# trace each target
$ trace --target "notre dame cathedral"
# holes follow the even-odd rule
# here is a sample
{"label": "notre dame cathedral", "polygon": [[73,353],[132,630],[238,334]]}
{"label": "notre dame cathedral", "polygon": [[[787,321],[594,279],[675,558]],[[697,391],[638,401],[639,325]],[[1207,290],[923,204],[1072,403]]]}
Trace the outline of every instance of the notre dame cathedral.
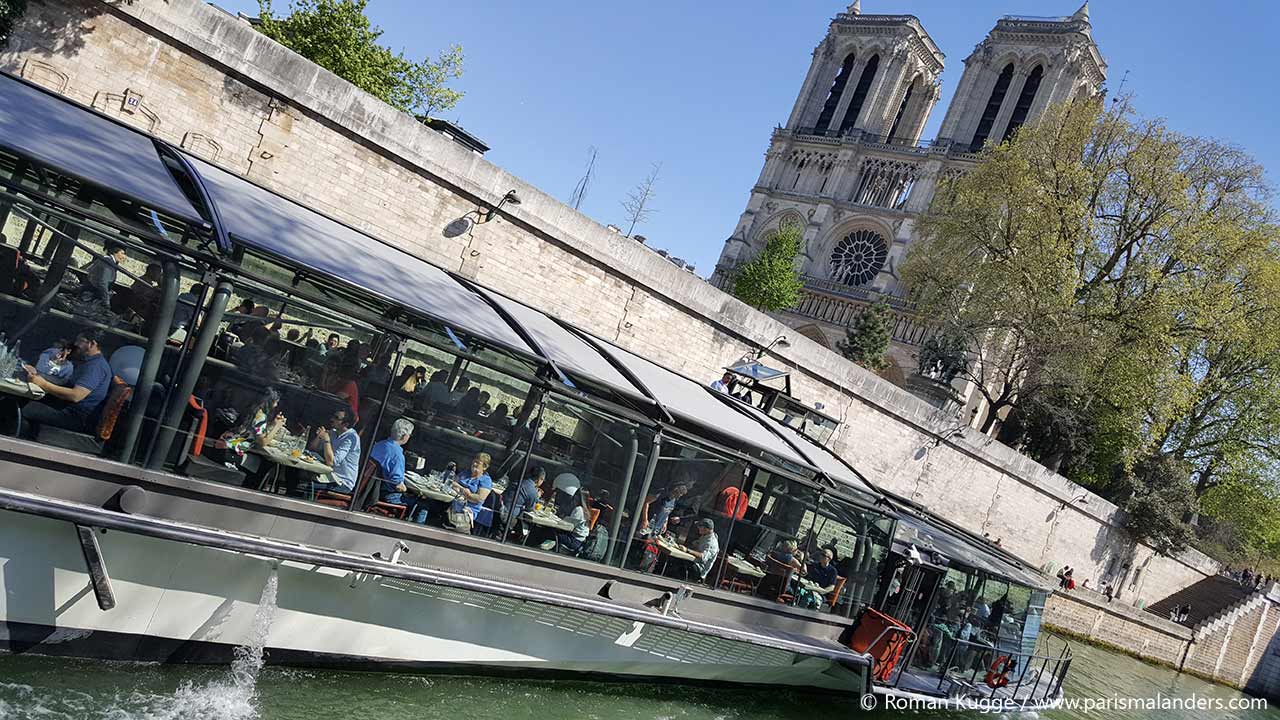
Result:
{"label": "notre dame cathedral", "polygon": [[850,322],[872,302],[883,297],[892,305],[895,319],[887,378],[938,404],[965,403],[971,394],[959,381],[952,389],[919,374],[914,355],[929,331],[929,321],[914,314],[897,272],[913,239],[913,220],[929,206],[939,179],[966,172],[985,143],[1000,143],[1021,125],[1034,120],[1049,104],[1101,93],[1107,67],[1092,37],[1087,4],[1068,17],[1004,16],[964,61],[965,68],[936,139],[920,142],[927,119],[937,103],[944,56],[916,16],[862,14],[859,0],[833,19],[814,56],[787,123],[774,130],[762,170],[733,233],[725,243],[711,282],[729,290],[741,264],[753,259],[779,224],[794,222],[803,228],[804,245],[799,261],[804,287],[799,305],[779,315],[798,332],[832,349]]}

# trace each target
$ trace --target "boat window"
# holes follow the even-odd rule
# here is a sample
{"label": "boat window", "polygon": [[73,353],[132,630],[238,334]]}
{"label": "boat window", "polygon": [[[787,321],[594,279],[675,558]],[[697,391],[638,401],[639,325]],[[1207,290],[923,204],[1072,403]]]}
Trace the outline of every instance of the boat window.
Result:
{"label": "boat window", "polygon": [[[804,597],[803,605],[816,609],[834,612],[850,617],[872,603],[891,542],[892,520],[886,516],[869,510],[827,493],[819,498],[817,516],[809,543],[807,578],[818,587],[808,588],[819,597]],[[824,553],[832,555],[830,563],[835,569],[834,586],[831,580],[831,572],[823,567],[821,557]]]}
{"label": "boat window", "polygon": [[[402,483],[383,472],[380,497],[366,499],[362,505],[375,513],[486,536],[501,532],[501,493],[512,484],[522,468],[530,440],[529,426],[539,400],[529,382],[498,372],[414,339],[406,341],[390,387],[387,406],[371,438],[390,453],[404,429],[412,433],[402,445],[407,473]],[[374,458],[381,458],[383,453],[374,445]]]}
{"label": "boat window", "polygon": [[636,507],[630,526],[636,529],[625,560],[625,567],[696,583],[714,581],[713,568],[728,538],[727,522],[722,512],[724,488],[740,486],[743,470],[739,461],[686,442],[668,439],[663,441],[653,474],[644,491],[629,507]]}
{"label": "boat window", "polygon": [[[141,416],[148,403],[163,402],[163,382],[176,365],[177,352],[160,338],[152,343],[154,326],[168,326],[167,309],[161,303],[165,272],[176,278],[178,267],[172,260],[167,263],[137,235],[107,230],[59,208],[7,192],[0,203],[0,357],[0,427],[38,442],[88,453],[130,458],[138,444]],[[94,202],[80,187],[73,201],[84,206]]]}
{"label": "boat window", "polygon": [[[640,492],[646,467],[653,450],[653,431],[558,394],[545,394],[540,412],[536,442],[521,477],[534,479],[521,490],[515,488],[504,496],[511,533],[508,540],[549,551],[599,562],[622,559],[621,541],[629,528],[628,522],[640,502]],[[532,490],[540,471],[544,479],[534,495]]]}
{"label": "boat window", "polygon": [[[370,324],[239,273],[198,275],[187,272],[180,284],[181,295],[169,332],[169,341],[182,347],[187,360],[174,385],[190,384],[192,391],[188,402],[169,405],[147,464],[199,478],[275,493],[315,498],[324,491],[348,490],[355,485],[360,448],[368,446],[368,431],[380,411],[395,353],[394,341]],[[209,349],[205,358],[199,350],[206,341]]]}

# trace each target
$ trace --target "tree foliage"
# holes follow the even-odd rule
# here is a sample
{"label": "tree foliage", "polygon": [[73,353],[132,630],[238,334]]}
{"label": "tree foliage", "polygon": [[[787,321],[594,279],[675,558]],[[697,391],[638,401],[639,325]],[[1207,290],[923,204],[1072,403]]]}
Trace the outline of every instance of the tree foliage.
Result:
{"label": "tree foliage", "polygon": [[889,365],[885,356],[891,340],[892,325],[894,318],[891,308],[883,299],[870,305],[856,317],[847,329],[845,339],[837,343],[837,349],[844,357],[874,372],[879,372]]}
{"label": "tree foliage", "polygon": [[365,12],[369,0],[294,0],[286,16],[276,17],[271,0],[259,0],[261,24],[259,28],[264,34],[398,109],[416,115],[429,115],[450,109],[462,98],[462,92],[447,87],[450,81],[461,77],[463,68],[462,47],[455,45],[440,53],[436,59],[411,60],[402,53],[396,53],[378,43],[383,31],[371,23]]}
{"label": "tree foliage", "polygon": [[7,41],[17,22],[25,13],[27,8],[27,0],[0,0],[0,43]]}
{"label": "tree foliage", "polygon": [[1143,539],[1159,552],[1168,553],[1180,551],[1188,546],[1194,535],[1190,527],[1182,519],[1195,507],[1195,500],[1185,467],[1176,459],[1169,455],[1159,454],[1140,460],[1129,470],[1119,469],[1114,488],[1110,495],[1125,512],[1125,526],[1136,536]]}
{"label": "tree foliage", "polygon": [[765,247],[755,259],[744,265],[734,284],[734,295],[744,302],[763,311],[776,311],[794,307],[799,299],[800,290],[804,287],[794,262],[803,244],[802,230],[798,224],[785,223],[768,237]]}
{"label": "tree foliage", "polygon": [[[1050,109],[1036,125],[1022,128],[1012,141],[987,150],[971,172],[940,187],[902,272],[926,314],[940,318],[943,334],[970,349],[970,361],[960,372],[989,403],[988,428],[1002,409],[1018,422],[1016,442],[1028,453],[1082,483],[1115,492],[1160,527],[1169,516],[1162,508],[1179,506],[1165,491],[1169,472],[1136,472],[1138,465],[1163,457],[1189,473],[1201,494],[1221,478],[1250,474],[1280,459],[1270,440],[1280,435],[1280,243],[1261,166],[1236,147],[1171,131],[1162,121],[1137,118],[1127,103],[1076,102]],[[1129,486],[1116,486],[1115,477],[1128,478]]]}

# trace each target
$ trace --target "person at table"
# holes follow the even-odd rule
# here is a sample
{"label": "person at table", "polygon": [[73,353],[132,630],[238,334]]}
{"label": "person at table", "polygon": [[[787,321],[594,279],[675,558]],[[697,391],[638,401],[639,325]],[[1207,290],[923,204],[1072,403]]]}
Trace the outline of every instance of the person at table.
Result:
{"label": "person at table", "polygon": [[798,553],[796,540],[791,539],[784,539],[769,553],[767,557],[773,560],[789,567],[793,570],[799,572],[804,572],[804,566],[797,557]]}
{"label": "person at table", "polygon": [[[466,396],[472,387],[469,378],[464,376],[457,379],[453,390],[449,393],[445,403],[450,406],[456,409]],[[477,390],[477,398],[478,396],[478,388]]]}
{"label": "person at table", "polygon": [[127,256],[124,245],[117,241],[108,241],[105,245],[103,255],[95,258],[86,268],[84,281],[81,283],[80,294],[82,300],[96,302],[104,308],[109,308],[114,285],[117,279],[119,264],[123,262]]}
{"label": "person at table", "polygon": [[161,265],[157,263],[149,263],[140,279],[134,282],[130,289],[127,305],[128,310],[139,317],[147,318],[154,312],[158,304],[160,297],[159,285],[162,279],[163,273]]}
{"label": "person at table", "polygon": [[244,316],[234,319],[228,326],[228,331],[244,340],[246,331],[251,328],[261,324],[252,317],[254,311],[256,307],[255,302],[245,297],[236,307],[233,311],[234,314]]}
{"label": "person at table", "polygon": [[473,524],[480,515],[484,502],[492,491],[493,483],[487,471],[491,463],[491,458],[488,453],[482,452],[474,456],[470,465],[469,471],[459,471],[451,486],[460,499],[454,503],[461,503],[471,515]]}
{"label": "person at table", "polygon": [[65,339],[61,339],[56,341],[48,348],[41,353],[35,366],[39,374],[54,384],[65,387],[69,382],[74,370],[74,363],[70,358],[75,349],[74,343]]}
{"label": "person at table", "polygon": [[449,374],[447,370],[440,370],[433,373],[425,385],[420,384],[416,389],[415,398],[415,405],[420,409],[431,410],[441,405],[447,404],[450,393],[448,385],[448,378]]}
{"label": "person at table", "polygon": [[327,338],[321,350],[322,356],[327,356],[338,351],[340,346],[340,339],[339,335],[335,333],[331,333]]}
{"label": "person at table", "polygon": [[714,524],[710,518],[702,518],[695,522],[693,528],[693,536],[686,544],[678,549],[695,556],[693,560],[679,559],[684,567],[685,578],[694,578],[700,582],[706,581],[707,577],[719,554],[720,550]]}
{"label": "person at table", "polygon": [[360,395],[356,377],[359,368],[358,361],[353,360],[351,356],[344,355],[337,365],[334,375],[326,389],[346,401],[352,412],[352,416],[358,418]]}
{"label": "person at table", "polygon": [[191,331],[197,307],[206,287],[201,283],[196,282],[187,291],[178,295],[177,301],[171,326],[171,333],[181,328]]}
{"label": "person at table", "polygon": [[413,395],[417,385],[417,374],[419,369],[412,366],[406,365],[399,376],[393,381],[393,389],[404,395],[411,396]]}
{"label": "person at table", "polygon": [[557,517],[573,526],[568,530],[557,530],[554,537],[542,543],[541,548],[547,550],[555,549],[566,554],[575,554],[580,551],[590,532],[588,517],[589,513],[588,496],[583,489],[577,476],[571,473],[561,473],[554,480]]}
{"label": "person at table", "polygon": [[358,479],[358,467],[360,455],[360,438],[353,426],[353,418],[347,408],[337,408],[329,420],[328,427],[322,426],[318,428],[308,448],[321,459],[324,464],[332,468],[331,483],[314,483],[311,491],[326,490],[348,494],[353,493]]}
{"label": "person at table", "polygon": [[709,387],[712,389],[728,395],[735,385],[733,373],[726,371],[720,379],[712,382]]}
{"label": "person at table", "polygon": [[223,438],[229,448],[242,455],[249,445],[262,449],[272,446],[285,427],[287,420],[283,413],[278,413],[280,398],[279,392],[272,388],[267,388],[250,409],[242,415],[239,424],[224,434]]}
{"label": "person at table", "polygon": [[461,399],[455,407],[455,413],[459,416],[467,418],[471,418],[478,417],[482,404],[480,388],[473,386],[467,390],[466,394]]}
{"label": "person at table", "polygon": [[106,399],[110,388],[112,371],[101,350],[102,331],[95,328],[89,328],[80,332],[74,341],[76,362],[72,373],[65,386],[56,384],[42,376],[35,366],[24,365],[28,381],[44,391],[45,396],[41,401],[28,403],[22,410],[23,421],[41,426],[51,426],[79,432],[90,430],[97,417],[99,408]]}
{"label": "person at table", "polygon": [[[539,466],[533,466],[519,485],[509,505],[505,507],[507,515],[503,520],[507,525],[513,526],[523,513],[533,511],[537,503],[541,501],[541,490],[546,478],[546,470]],[[524,535],[528,532],[526,528]]]}
{"label": "person at table", "polygon": [[675,483],[663,495],[647,495],[641,509],[641,518],[640,531],[647,531],[654,536],[660,537],[668,531],[669,521],[678,501],[688,493],[688,485],[683,483]]}
{"label": "person at table", "polygon": [[414,423],[406,418],[399,418],[392,423],[389,436],[373,445],[370,451],[369,460],[377,464],[381,474],[381,502],[407,506],[406,518],[411,519],[419,524],[425,524],[427,513],[426,505],[419,502],[417,496],[411,493],[404,481],[405,477],[406,464],[403,446],[409,441],[414,429]]}
{"label": "person at table", "polygon": [[836,567],[833,563],[834,558],[831,550],[823,548],[817,553],[815,562],[809,563],[805,578],[818,585],[818,594],[825,596],[833,591],[838,580],[838,572]]}
{"label": "person at table", "polygon": [[512,420],[509,415],[509,409],[506,403],[500,403],[494,411],[489,415],[487,419],[490,424],[502,430],[509,430],[512,422]]}

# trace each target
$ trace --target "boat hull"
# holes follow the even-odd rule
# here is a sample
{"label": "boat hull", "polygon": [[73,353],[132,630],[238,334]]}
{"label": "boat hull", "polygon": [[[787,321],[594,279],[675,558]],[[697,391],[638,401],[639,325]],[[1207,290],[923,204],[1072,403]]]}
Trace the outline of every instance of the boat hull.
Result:
{"label": "boat hull", "polygon": [[266,547],[253,553],[116,530],[94,530],[115,607],[103,611],[95,592],[76,525],[65,520],[0,509],[0,647],[9,651],[168,662],[230,662],[233,648],[249,641],[262,590],[273,571],[278,577],[277,598],[267,638],[269,663],[519,675],[568,675],[625,680],[805,687],[848,693],[865,692],[867,667],[841,661],[587,609],[341,567],[288,559]]}

